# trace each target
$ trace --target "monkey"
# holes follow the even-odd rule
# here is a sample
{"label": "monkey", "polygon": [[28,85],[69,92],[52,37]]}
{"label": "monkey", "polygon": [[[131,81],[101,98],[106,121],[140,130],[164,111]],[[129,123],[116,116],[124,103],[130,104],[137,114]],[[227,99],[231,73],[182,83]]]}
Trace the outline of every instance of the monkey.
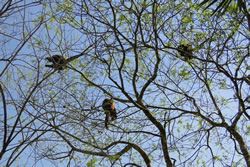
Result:
{"label": "monkey", "polygon": [[84,50],[79,54],[68,58],[67,59],[64,57],[60,55],[55,55],[48,57],[46,57],[46,59],[47,61],[52,63],[53,64],[49,64],[45,65],[45,67],[54,68],[52,69],[58,70],[62,70],[66,69],[68,63],[84,55],[86,51],[87,51],[96,44],[94,43],[90,45]]}
{"label": "monkey", "polygon": [[183,57],[185,61],[190,61],[193,57],[193,55],[192,50],[193,52],[192,45],[190,44],[180,44],[177,49],[178,49],[178,51],[182,57]]}
{"label": "monkey", "polygon": [[54,55],[50,57],[46,57],[46,61],[47,59],[49,63],[50,62],[53,64],[48,64],[44,66],[47,67],[52,68],[58,70],[62,70],[66,69],[68,63],[81,56],[83,55],[80,54],[75,56],[70,57],[67,59],[64,57],[60,55]]}
{"label": "monkey", "polygon": [[46,57],[46,61],[47,59],[49,63],[50,62],[53,64],[49,64],[45,65],[46,67],[53,68],[57,70],[62,70],[66,68],[67,61],[68,60],[63,57],[64,56],[58,55],[54,55],[50,57]]}
{"label": "monkey", "polygon": [[106,115],[105,120],[105,126],[108,130],[108,125],[109,121],[113,121],[117,119],[116,108],[115,109],[115,104],[113,100],[114,99],[105,99],[102,104],[102,107]]}

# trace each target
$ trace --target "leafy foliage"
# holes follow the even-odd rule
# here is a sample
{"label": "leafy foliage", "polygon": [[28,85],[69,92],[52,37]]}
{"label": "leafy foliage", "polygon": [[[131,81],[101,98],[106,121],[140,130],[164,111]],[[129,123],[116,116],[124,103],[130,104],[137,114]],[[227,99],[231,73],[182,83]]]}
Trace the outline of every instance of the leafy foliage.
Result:
{"label": "leafy foliage", "polygon": [[[191,0],[179,1],[143,1],[66,0],[42,2],[29,0],[25,1],[0,1],[0,42],[1,46],[0,63],[0,106],[3,110],[0,114],[0,166],[53,166],[148,166],[250,166],[249,137],[250,104],[248,98],[250,94],[249,85],[249,30],[247,26],[249,13],[245,1],[213,1],[203,0],[200,5]],[[103,99],[114,99],[117,118],[109,122],[109,127],[105,129],[105,113],[102,106]],[[45,58],[54,55],[62,55],[68,60],[63,70],[44,68],[47,62]],[[189,46],[193,56],[186,60],[180,53],[179,45]]]}

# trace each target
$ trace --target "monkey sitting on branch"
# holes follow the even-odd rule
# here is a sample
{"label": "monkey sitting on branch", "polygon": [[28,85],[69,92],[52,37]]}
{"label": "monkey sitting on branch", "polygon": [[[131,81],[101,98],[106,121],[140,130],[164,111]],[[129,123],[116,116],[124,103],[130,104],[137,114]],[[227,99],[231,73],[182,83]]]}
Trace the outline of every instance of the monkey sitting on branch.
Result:
{"label": "monkey sitting on branch", "polygon": [[96,44],[92,44],[89,46],[79,54],[68,58],[67,59],[61,55],[55,55],[48,57],[46,57],[46,60],[51,63],[53,64],[49,64],[45,65],[45,67],[54,68],[52,69],[58,70],[62,70],[66,69],[68,63],[84,55],[86,51],[88,51],[91,47],[95,45]]}
{"label": "monkey sitting on branch", "polygon": [[193,52],[192,45],[190,44],[180,44],[177,49],[178,49],[179,54],[183,57],[185,61],[190,61],[193,57],[193,55],[192,50]]}
{"label": "monkey sitting on branch", "polygon": [[67,59],[64,57],[60,55],[54,55],[50,57],[46,57],[46,61],[47,59],[49,63],[50,62],[53,64],[49,64],[45,65],[45,67],[54,68],[52,69],[58,70],[62,70],[66,69],[68,63],[81,56],[83,55],[78,55],[70,57]]}
{"label": "monkey sitting on branch", "polygon": [[108,130],[108,123],[111,121],[113,121],[117,119],[117,117],[115,105],[114,101],[111,99],[105,99],[102,104],[102,107],[106,115],[105,120],[105,126]]}
{"label": "monkey sitting on branch", "polygon": [[46,59],[47,61],[52,63],[53,64],[49,64],[45,65],[46,67],[53,68],[57,70],[62,70],[66,68],[67,61],[68,60],[63,57],[64,56],[58,55],[54,55],[50,57],[46,57]]}

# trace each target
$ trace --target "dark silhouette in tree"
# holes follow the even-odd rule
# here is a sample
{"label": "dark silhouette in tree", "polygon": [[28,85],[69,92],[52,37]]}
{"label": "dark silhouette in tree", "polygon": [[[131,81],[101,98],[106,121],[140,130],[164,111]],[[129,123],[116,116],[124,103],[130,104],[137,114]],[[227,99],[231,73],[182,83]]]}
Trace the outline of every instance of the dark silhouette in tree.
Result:
{"label": "dark silhouette in tree", "polygon": [[183,57],[185,61],[188,61],[192,59],[193,57],[192,49],[192,45],[190,44],[180,44],[178,47],[178,51],[182,57]]}
{"label": "dark silhouette in tree", "polygon": [[93,46],[95,45],[93,44],[92,44],[89,46],[83,51],[79,54],[68,58],[67,59],[61,55],[55,55],[48,57],[46,57],[46,61],[47,60],[53,64],[48,64],[44,66],[46,67],[53,68],[57,70],[64,70],[67,66],[68,63],[80,57],[81,56],[83,56],[86,51]]}
{"label": "dark silhouette in tree", "polygon": [[45,59],[49,61],[47,62],[51,62],[53,64],[49,64],[45,65],[46,67],[53,68],[57,70],[62,70],[66,68],[67,62],[67,58],[66,60],[63,56],[59,55],[54,55],[50,57],[48,57]]}
{"label": "dark silhouette in tree", "polygon": [[105,127],[108,128],[108,125],[109,121],[113,121],[117,119],[117,117],[115,105],[114,101],[111,99],[106,99],[103,101],[102,108],[103,108],[106,115],[105,120]]}

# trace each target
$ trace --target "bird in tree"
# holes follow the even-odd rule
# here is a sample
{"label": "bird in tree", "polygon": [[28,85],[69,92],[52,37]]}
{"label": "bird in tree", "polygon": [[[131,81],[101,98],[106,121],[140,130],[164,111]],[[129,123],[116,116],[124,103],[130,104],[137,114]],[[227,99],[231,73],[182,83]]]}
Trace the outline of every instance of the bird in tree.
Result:
{"label": "bird in tree", "polygon": [[190,44],[185,44],[187,43],[183,44],[185,43],[181,44],[180,44],[177,49],[178,49],[178,51],[182,57],[183,57],[185,61],[190,61],[193,57],[193,55],[192,50],[193,52],[192,45]]}
{"label": "bird in tree", "polygon": [[105,99],[102,104],[102,107],[106,115],[105,120],[105,126],[108,130],[108,123],[111,121],[113,121],[117,119],[117,116],[116,111],[115,104],[113,99]]}

